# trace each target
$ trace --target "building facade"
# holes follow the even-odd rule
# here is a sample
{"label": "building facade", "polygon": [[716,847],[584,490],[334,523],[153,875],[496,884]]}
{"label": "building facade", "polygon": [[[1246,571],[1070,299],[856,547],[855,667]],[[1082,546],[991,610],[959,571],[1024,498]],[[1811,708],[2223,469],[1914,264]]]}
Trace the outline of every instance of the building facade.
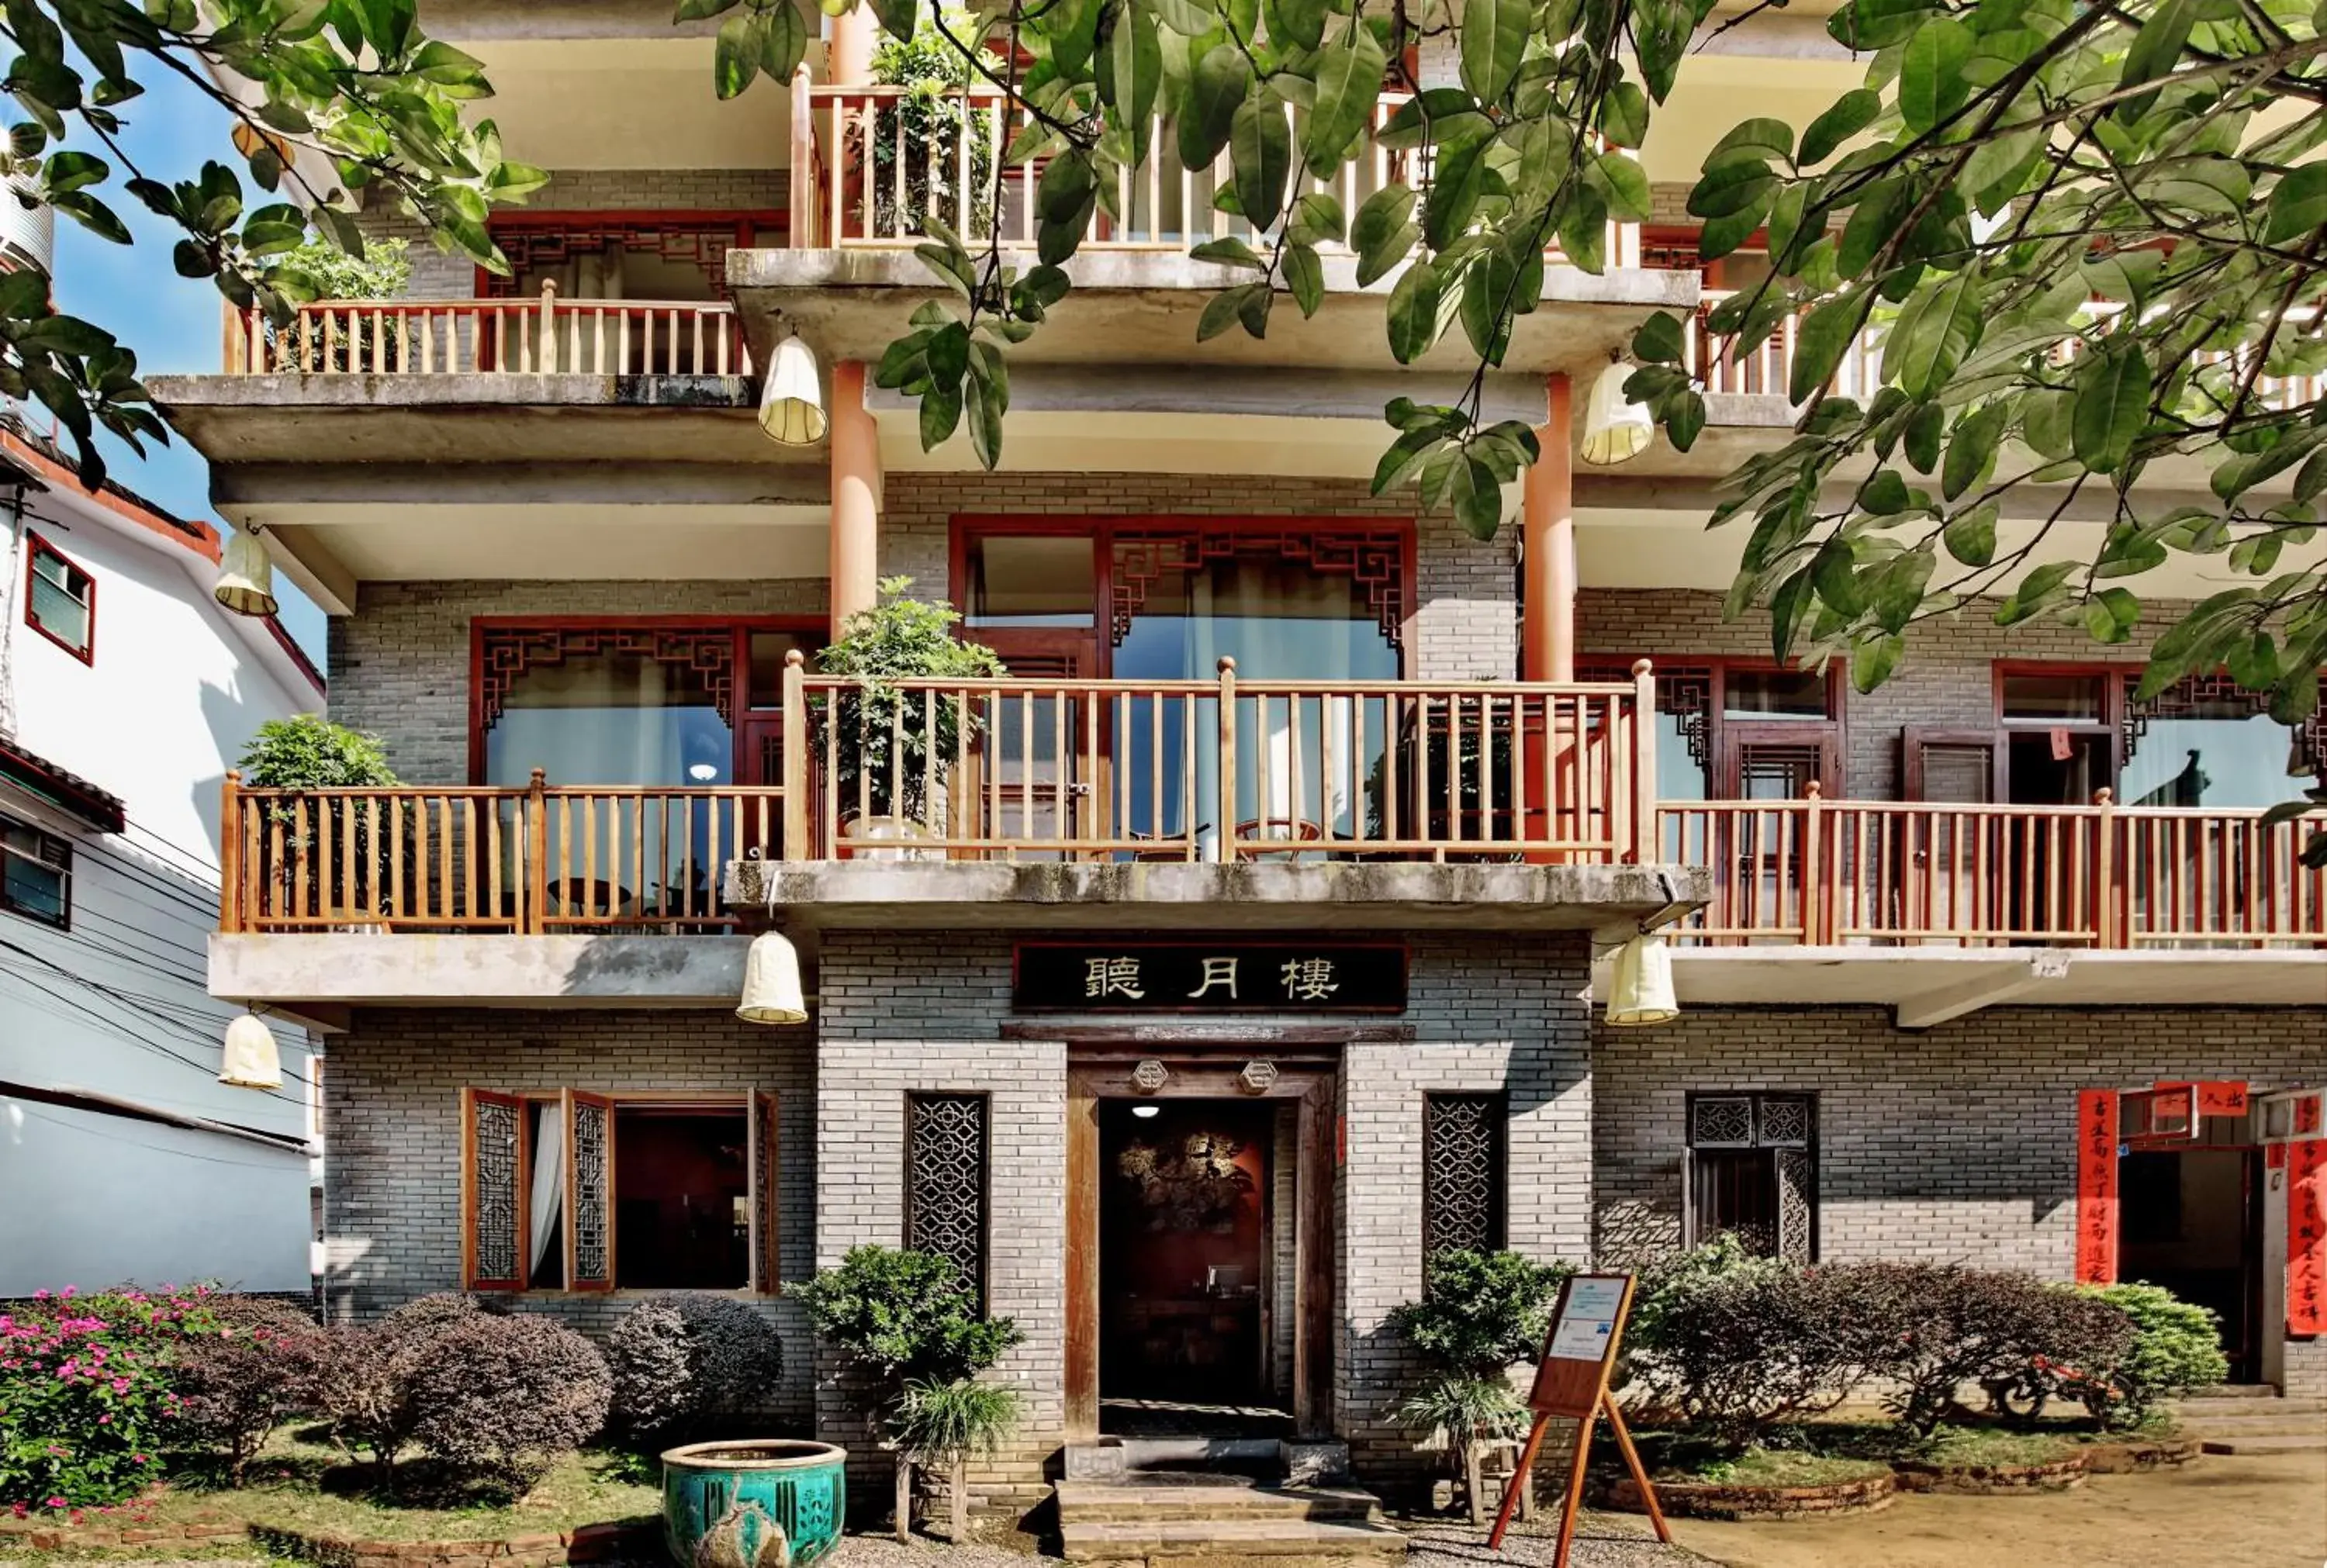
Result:
{"label": "building facade", "polygon": [[51,1289],[216,1280],[263,1292],[309,1292],[321,1196],[318,1078],[304,1028],[274,1020],[286,1078],[279,1092],[231,1089],[217,1082],[220,1034],[236,1011],[207,994],[204,946],[219,920],[220,783],[261,723],[322,705],[322,681],[276,624],[227,614],[210,596],[220,550],[214,527],[177,518],[118,487],[85,490],[56,446],[10,415],[0,434],[0,1299]]}
{"label": "building facade", "polygon": [[[402,302],[316,303],[292,332],[231,317],[220,375],[156,379],[156,395],[212,462],[220,506],[332,611],[332,715],[382,736],[405,788],[324,799],[227,789],[228,908],[210,955],[214,994],[284,1005],[331,1030],[328,1302],[359,1318],[438,1289],[496,1291],[599,1330],[646,1290],[747,1292],[806,1350],[785,1287],[869,1242],[941,1251],[1025,1334],[1000,1369],[1026,1399],[1017,1444],[978,1474],[990,1501],[1031,1503],[1068,1451],[1139,1431],[1272,1431],[1345,1441],[1361,1478],[1395,1480],[1425,1461],[1389,1416],[1409,1368],[1386,1322],[1438,1247],[1477,1245],[1617,1265],[1728,1231],[1799,1259],[1899,1256],[2159,1281],[2220,1310],[2242,1378],[2321,1393],[2327,1357],[2285,1289],[2318,1261],[2291,1237],[2327,1066],[2327,886],[2260,813],[2321,770],[2321,732],[2279,728],[2219,681],[2136,701],[2140,653],[1968,613],[1920,631],[1910,663],[1874,694],[1769,661],[1762,628],[1721,619],[1737,542],[1702,532],[1709,481],[1789,423],[1782,374],[1700,335],[1716,426],[1699,451],[1578,471],[1575,397],[1653,310],[1696,311],[1725,281],[1672,261],[1694,238],[1669,227],[1619,229],[1604,276],[1557,266],[1485,404],[1546,430],[1546,460],[1491,543],[1369,484],[1389,396],[1443,401],[1467,371],[1454,349],[1401,370],[1378,346],[1378,298],[1337,271],[1314,322],[1194,345],[1215,278],[1127,233],[1086,249],[1080,289],[1015,363],[1005,464],[983,472],[960,438],[923,453],[912,408],[864,371],[932,285],[848,163],[875,87],[845,24],[790,89],[710,103],[707,39],[647,7],[478,7],[437,24],[491,69],[510,154],[555,166],[535,207],[498,219],[514,282],[425,269]],[[1858,70],[1780,17],[1724,34],[1692,68],[1643,156],[1660,191],[1685,184],[1743,86],[1805,121]],[[873,693],[818,670],[816,655],[890,576],[953,607],[1011,673]],[[1674,943],[1681,1019],[1637,1031],[1594,1021],[1610,952],[1650,929]],[[756,428],[757,367],[795,332],[825,367],[829,439],[790,449]],[[802,954],[807,1020],[767,1028],[734,1017],[750,940],[776,929]],[[796,1353],[774,1414],[874,1455],[833,1366]],[[322,853],[288,854],[266,824],[306,810]],[[619,70],[625,133],[601,123]]]}

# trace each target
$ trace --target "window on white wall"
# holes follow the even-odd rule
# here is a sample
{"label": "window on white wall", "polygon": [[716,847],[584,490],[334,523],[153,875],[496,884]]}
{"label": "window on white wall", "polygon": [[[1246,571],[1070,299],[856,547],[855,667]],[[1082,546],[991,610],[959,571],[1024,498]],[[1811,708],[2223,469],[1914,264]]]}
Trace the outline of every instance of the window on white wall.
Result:
{"label": "window on white wall", "polygon": [[0,910],[63,929],[70,926],[71,851],[67,841],[16,820],[0,815]]}
{"label": "window on white wall", "polygon": [[93,577],[36,533],[30,537],[26,623],[85,663],[93,662],[95,589]]}

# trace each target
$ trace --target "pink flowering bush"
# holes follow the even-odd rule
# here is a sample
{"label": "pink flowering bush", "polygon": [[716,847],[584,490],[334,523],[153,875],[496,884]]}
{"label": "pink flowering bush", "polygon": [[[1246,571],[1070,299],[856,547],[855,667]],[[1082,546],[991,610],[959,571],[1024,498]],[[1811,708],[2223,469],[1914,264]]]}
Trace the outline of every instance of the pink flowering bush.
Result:
{"label": "pink flowering bush", "polygon": [[150,1293],[126,1287],[83,1296],[72,1289],[38,1293],[30,1309],[0,1314],[0,1505],[38,1515],[108,1505],[136,1495],[162,1477],[164,1454],[203,1438],[187,1419],[177,1380],[190,1345],[241,1331],[276,1309],[200,1285]]}

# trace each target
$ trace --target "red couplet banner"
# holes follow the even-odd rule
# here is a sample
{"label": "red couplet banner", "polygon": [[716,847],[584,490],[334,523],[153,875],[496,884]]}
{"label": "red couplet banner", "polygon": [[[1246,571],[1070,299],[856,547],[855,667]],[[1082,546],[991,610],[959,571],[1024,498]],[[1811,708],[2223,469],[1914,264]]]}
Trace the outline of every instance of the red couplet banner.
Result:
{"label": "red couplet banner", "polygon": [[2317,1335],[2327,1331],[2327,1140],[2309,1139],[2288,1144],[2288,1251],[2286,1289],[2286,1328],[2289,1334]]}
{"label": "red couplet banner", "polygon": [[2077,1156],[2075,1279],[2078,1283],[2106,1284],[2116,1283],[2118,1248],[2118,1182],[2117,1153],[2118,1095],[2115,1090],[2090,1089],[2079,1092],[2077,1106]]}

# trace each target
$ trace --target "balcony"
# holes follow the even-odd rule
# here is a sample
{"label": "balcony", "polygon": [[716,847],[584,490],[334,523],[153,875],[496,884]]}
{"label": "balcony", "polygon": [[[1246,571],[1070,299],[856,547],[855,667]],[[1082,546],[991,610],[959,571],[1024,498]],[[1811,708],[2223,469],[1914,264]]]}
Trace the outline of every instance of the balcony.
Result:
{"label": "balcony", "polygon": [[547,285],[537,297],[461,300],[323,301],[301,304],[290,323],[277,328],[256,309],[226,308],[221,369],[229,376],[341,375],[431,377],[469,374],[729,378],[753,375],[752,362],[732,305],[725,301],[563,300]]}

